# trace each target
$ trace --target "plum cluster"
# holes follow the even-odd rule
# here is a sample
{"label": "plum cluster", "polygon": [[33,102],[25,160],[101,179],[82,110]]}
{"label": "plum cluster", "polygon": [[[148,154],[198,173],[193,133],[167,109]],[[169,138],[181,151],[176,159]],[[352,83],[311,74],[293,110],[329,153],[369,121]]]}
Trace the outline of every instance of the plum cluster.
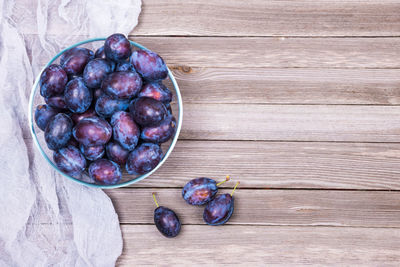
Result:
{"label": "plum cluster", "polygon": [[207,204],[204,210],[203,216],[203,220],[209,225],[221,225],[226,223],[231,217],[233,213],[234,209],[234,199],[233,194],[235,190],[239,183],[237,182],[231,194],[221,194],[217,195],[218,190],[218,186],[231,179],[227,176],[225,181],[218,183],[214,180],[209,178],[204,177],[196,178],[188,182],[184,187],[182,191],[182,197],[188,204],[198,206]]}
{"label": "plum cluster", "polygon": [[48,148],[54,151],[53,158],[55,163],[61,171],[76,178],[80,178],[85,170],[96,183],[111,185],[118,183],[122,176],[122,167],[130,174],[144,174],[155,168],[164,156],[160,144],[166,142],[175,134],[176,121],[171,111],[172,92],[162,82],[168,75],[167,66],[160,56],[150,50],[134,50],[125,36],[117,33],[108,37],[103,46],[94,52],[86,48],[76,47],[68,50],[61,55],[59,64],[52,64],[43,71],[40,78],[40,93],[46,103],[35,108],[35,120],[38,127],[43,130]]}
{"label": "plum cluster", "polygon": [[[201,206],[206,204],[203,214],[203,219],[206,224],[214,226],[225,224],[231,217],[234,211],[234,199],[233,194],[240,182],[237,182],[231,194],[221,194],[217,195],[218,187],[231,179],[228,175],[225,180],[219,183],[212,179],[204,177],[196,178],[191,180],[183,187],[182,194],[183,199],[190,205]],[[181,224],[178,217],[174,211],[166,207],[158,205],[155,195],[155,193],[152,194],[157,207],[154,211],[154,222],[160,233],[169,238],[177,236],[181,229]]]}

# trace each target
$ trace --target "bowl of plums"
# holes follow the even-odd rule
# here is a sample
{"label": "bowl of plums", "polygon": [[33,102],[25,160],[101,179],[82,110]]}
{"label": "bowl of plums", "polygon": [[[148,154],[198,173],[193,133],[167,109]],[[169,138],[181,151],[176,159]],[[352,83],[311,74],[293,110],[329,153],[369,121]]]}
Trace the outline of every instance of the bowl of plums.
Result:
{"label": "bowl of plums", "polygon": [[29,120],[31,132],[34,141],[44,158],[59,172],[66,177],[87,186],[103,188],[114,188],[128,185],[140,181],[155,172],[166,160],[176,144],[182,123],[182,101],[178,85],[172,73],[168,68],[161,56],[139,44],[127,39],[123,34],[116,33],[106,38],[98,38],[82,41],[61,51],[48,62],[36,79],[31,92],[29,107]]}

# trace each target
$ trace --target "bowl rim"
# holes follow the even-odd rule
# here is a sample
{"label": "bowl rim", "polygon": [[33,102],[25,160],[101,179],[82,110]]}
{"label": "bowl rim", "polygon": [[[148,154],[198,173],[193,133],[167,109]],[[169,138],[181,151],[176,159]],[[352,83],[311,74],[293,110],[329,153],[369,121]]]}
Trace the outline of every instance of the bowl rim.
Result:
{"label": "bowl rim", "polygon": [[[159,168],[162,166],[169,156],[174,148],[178,139],[182,127],[183,109],[182,98],[179,87],[171,71],[167,66],[168,76],[173,84],[177,99],[178,107],[178,115],[176,132],[172,141],[162,159],[154,169],[147,173],[139,176],[133,179],[119,184],[111,185],[92,184],[73,177],[61,171],[45,153],[40,144],[34,128],[34,119],[33,106],[34,98],[39,87],[40,76],[44,70],[56,60],[66,51],[72,48],[88,43],[107,40],[103,37],[99,38],[93,38],[78,42],[62,50],[49,61],[42,69],[36,77],[36,79],[32,87],[29,102],[28,109],[29,126],[31,135],[37,148],[38,148],[42,155],[53,168],[63,176],[78,183],[89,187],[105,189],[109,189],[122,187],[139,182],[152,174]],[[149,49],[140,44],[130,40],[129,41],[132,45],[140,49],[149,50]]]}

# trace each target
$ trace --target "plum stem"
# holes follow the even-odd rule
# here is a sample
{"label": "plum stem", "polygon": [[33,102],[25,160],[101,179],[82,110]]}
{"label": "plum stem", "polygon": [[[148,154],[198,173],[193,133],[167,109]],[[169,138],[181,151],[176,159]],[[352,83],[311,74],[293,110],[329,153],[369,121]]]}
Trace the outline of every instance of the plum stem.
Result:
{"label": "plum stem", "polygon": [[152,193],[154,201],[157,207],[159,207],[159,205],[156,198],[155,193]]}
{"label": "plum stem", "polygon": [[230,177],[231,176],[227,175],[224,181],[217,183],[217,186],[219,186],[224,183],[230,180]]}
{"label": "plum stem", "polygon": [[231,194],[232,197],[233,195],[233,194],[235,191],[237,187],[240,183],[239,181],[238,181],[235,186]]}

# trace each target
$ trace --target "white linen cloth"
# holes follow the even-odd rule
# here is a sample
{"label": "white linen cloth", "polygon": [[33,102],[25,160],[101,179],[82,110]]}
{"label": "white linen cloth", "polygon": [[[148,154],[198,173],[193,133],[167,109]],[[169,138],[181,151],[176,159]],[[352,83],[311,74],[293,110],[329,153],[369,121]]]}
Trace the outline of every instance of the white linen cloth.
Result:
{"label": "white linen cloth", "polygon": [[118,217],[108,196],[101,190],[86,187],[73,182],[57,174],[44,159],[32,142],[28,126],[28,98],[35,78],[43,66],[60,50],[79,41],[92,37],[105,37],[115,32],[127,34],[136,26],[141,9],[141,0],[107,0],[103,1],[93,0],[0,0],[1,21],[0,28],[0,266],[113,266],[122,251],[122,238]]}

